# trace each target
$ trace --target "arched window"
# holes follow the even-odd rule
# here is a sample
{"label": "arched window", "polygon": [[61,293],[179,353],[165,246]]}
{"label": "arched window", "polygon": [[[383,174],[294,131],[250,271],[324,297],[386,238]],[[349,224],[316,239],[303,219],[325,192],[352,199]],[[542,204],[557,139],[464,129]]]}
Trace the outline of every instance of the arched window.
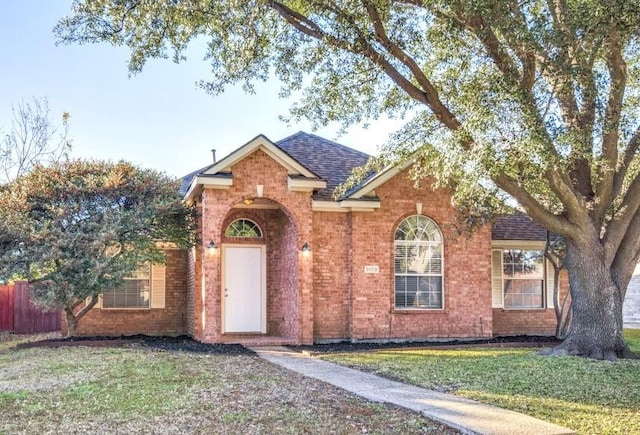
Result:
{"label": "arched window", "polygon": [[246,219],[237,219],[228,226],[225,231],[225,236],[229,237],[248,238],[259,238],[263,237],[262,232],[259,226],[254,222],[250,220]]}
{"label": "arched window", "polygon": [[395,309],[443,309],[443,257],[442,234],[433,220],[421,215],[415,215],[407,218],[401,222],[395,233]]}

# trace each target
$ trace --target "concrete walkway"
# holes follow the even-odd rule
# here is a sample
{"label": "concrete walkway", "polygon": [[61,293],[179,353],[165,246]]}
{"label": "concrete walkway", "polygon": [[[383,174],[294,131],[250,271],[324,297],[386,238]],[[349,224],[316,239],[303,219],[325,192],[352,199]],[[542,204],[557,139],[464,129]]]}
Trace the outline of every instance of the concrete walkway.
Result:
{"label": "concrete walkway", "polygon": [[537,434],[573,434],[571,430],[519,413],[480,403],[451,395],[401,383],[318,359],[296,352],[284,347],[252,347],[258,356],[272,363],[301,374],[333,385],[372,401],[391,403],[418,412],[427,417],[468,434]]}

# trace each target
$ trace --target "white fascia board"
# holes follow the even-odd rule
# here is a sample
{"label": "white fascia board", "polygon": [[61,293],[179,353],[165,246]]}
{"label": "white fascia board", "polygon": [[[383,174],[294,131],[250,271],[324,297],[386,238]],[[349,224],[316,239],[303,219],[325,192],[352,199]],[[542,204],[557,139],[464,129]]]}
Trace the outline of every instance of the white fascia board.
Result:
{"label": "white fascia board", "polygon": [[340,207],[352,209],[350,210],[355,211],[373,211],[373,210],[381,207],[380,200],[350,200],[348,199],[340,201]]}
{"label": "white fascia board", "polygon": [[326,181],[315,178],[311,179],[298,178],[294,178],[288,177],[288,181],[287,183],[289,191],[297,191],[310,192],[314,190],[318,190],[326,188]]}
{"label": "white fascia board", "polygon": [[229,189],[233,184],[233,178],[229,177],[217,177],[195,176],[195,182],[200,185],[201,185],[205,188],[224,189]]}
{"label": "white fascia board", "polygon": [[202,187],[197,181],[197,176],[194,176],[188,189],[184,196],[184,201],[187,203],[191,203],[195,201],[197,196],[198,195],[199,195],[202,189]]}
{"label": "white fascia board", "polygon": [[350,209],[341,207],[339,202],[331,201],[326,201],[312,200],[312,211],[327,212],[340,212],[345,213],[350,211]]}
{"label": "white fascia board", "polygon": [[364,201],[350,200],[337,202],[333,201],[322,201],[312,200],[312,211],[323,212],[336,212],[340,213],[351,212],[373,212],[375,209],[380,208],[380,202],[375,200]]}
{"label": "white fascia board", "polygon": [[409,166],[414,163],[414,160],[407,160],[403,165],[399,167],[393,164],[388,166],[382,170],[371,179],[368,181],[356,191],[348,196],[348,199],[358,199],[367,195],[371,195],[374,190],[391,179]]}
{"label": "white fascia board", "polygon": [[492,240],[492,249],[528,249],[543,250],[545,247],[545,241],[535,240]]}
{"label": "white fascia board", "polygon": [[212,177],[194,176],[189,188],[184,196],[184,201],[188,203],[193,202],[198,194],[199,195],[203,188],[226,189],[233,185],[233,179],[230,177]]}
{"label": "white fascia board", "polygon": [[216,174],[220,172],[229,172],[231,167],[258,149],[261,149],[268,155],[284,167],[286,168],[288,173],[296,175],[299,174],[309,177],[316,178],[316,175],[302,165],[275,145],[273,142],[263,135],[259,135],[244,145],[240,147],[216,163],[203,173],[206,174]]}

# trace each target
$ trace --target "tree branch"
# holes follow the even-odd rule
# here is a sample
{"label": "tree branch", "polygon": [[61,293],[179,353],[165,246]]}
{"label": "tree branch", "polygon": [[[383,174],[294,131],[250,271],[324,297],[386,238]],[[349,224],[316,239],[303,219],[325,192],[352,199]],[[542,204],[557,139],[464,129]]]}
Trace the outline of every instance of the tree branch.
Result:
{"label": "tree branch", "polygon": [[[388,53],[407,67],[422,89],[423,89],[427,104],[442,123],[452,131],[456,131],[462,126],[456,118],[442,102],[436,89],[424,73],[416,61],[397,45],[391,41],[385,29],[378,11],[374,5],[369,1],[363,0],[363,4],[373,25],[375,34],[378,40],[387,51]],[[470,142],[468,142],[466,147],[470,147]]]}
{"label": "tree branch", "polygon": [[616,172],[613,183],[612,194],[614,198],[619,195],[624,184],[624,183],[628,169],[636,154],[640,148],[640,127],[638,127],[633,135],[624,151]]}
{"label": "tree branch", "polygon": [[570,238],[571,234],[575,231],[576,227],[564,217],[558,216],[548,211],[533,197],[512,178],[503,173],[492,178],[498,187],[499,187],[517,200],[531,218],[544,225],[547,229],[566,238]]}
{"label": "tree branch", "polygon": [[602,162],[599,166],[600,178],[596,190],[596,194],[600,201],[597,206],[596,217],[598,223],[602,221],[614,198],[613,193],[615,174],[618,161],[618,151],[619,129],[624,95],[626,88],[627,73],[626,66],[622,53],[622,46],[619,36],[611,37],[606,51],[607,65],[611,79],[610,91],[605,113],[602,146]]}
{"label": "tree branch", "polygon": [[629,186],[623,200],[608,226],[603,241],[610,265],[623,243],[625,238],[631,237],[628,233],[629,229],[640,210],[640,175],[636,177]]}

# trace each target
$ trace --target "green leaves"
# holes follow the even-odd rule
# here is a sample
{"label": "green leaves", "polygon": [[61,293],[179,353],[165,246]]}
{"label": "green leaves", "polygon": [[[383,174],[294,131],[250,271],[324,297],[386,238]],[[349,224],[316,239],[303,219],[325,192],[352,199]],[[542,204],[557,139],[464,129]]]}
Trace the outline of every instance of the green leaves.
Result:
{"label": "green leaves", "polygon": [[183,204],[177,190],[177,184],[165,175],[151,170],[141,169],[125,162],[114,163],[94,161],[73,160],[46,167],[37,167],[28,174],[0,187],[0,269],[5,280],[15,276],[26,278],[32,283],[36,299],[46,307],[67,308],[84,299],[100,293],[103,289],[116,287],[144,261],[163,262],[164,257],[156,242],[172,242],[185,249],[194,243],[194,217],[192,209]]}

